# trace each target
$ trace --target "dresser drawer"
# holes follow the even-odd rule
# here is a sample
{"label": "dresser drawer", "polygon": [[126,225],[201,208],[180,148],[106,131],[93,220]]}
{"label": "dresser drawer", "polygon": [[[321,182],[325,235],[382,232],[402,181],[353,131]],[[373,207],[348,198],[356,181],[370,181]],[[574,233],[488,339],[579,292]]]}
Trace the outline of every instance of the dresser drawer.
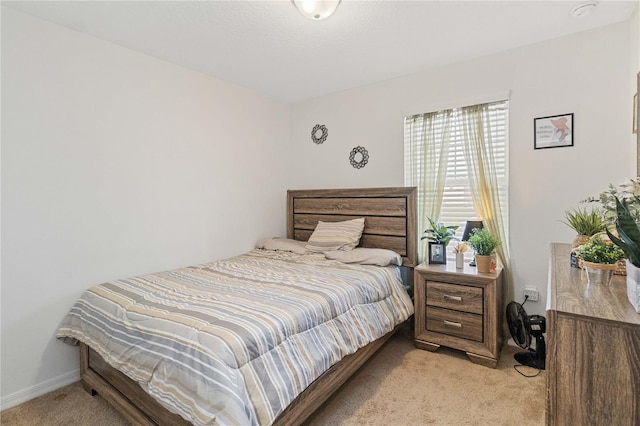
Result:
{"label": "dresser drawer", "polygon": [[483,315],[483,290],[482,288],[445,283],[433,281],[426,281],[426,304],[430,306],[435,306],[443,308]]}
{"label": "dresser drawer", "polygon": [[426,329],[430,331],[441,333],[466,339],[483,342],[483,322],[482,315],[453,311],[436,307],[428,306],[426,312]]}

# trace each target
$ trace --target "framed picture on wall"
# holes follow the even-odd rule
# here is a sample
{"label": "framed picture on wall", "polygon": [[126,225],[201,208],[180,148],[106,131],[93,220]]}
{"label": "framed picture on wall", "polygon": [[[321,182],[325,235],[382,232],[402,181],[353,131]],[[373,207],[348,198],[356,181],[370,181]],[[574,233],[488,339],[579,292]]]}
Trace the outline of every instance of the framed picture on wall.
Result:
{"label": "framed picture on wall", "polygon": [[562,147],[573,146],[574,113],[536,118],[534,120],[534,149],[538,149]]}

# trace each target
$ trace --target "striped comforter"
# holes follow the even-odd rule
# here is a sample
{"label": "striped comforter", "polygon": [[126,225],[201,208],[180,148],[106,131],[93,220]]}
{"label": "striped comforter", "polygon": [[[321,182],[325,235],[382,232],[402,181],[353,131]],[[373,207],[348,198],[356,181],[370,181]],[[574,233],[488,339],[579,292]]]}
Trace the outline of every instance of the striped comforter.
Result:
{"label": "striped comforter", "polygon": [[321,254],[300,255],[288,252],[255,250],[227,260],[105,283],[87,290],[64,319],[56,337],[69,342],[82,341],[97,351],[108,363],[136,381],[163,406],[195,424],[222,424],[229,425],[270,424],[293,399],[335,362],[387,333],[413,313],[412,303],[402,286],[398,268],[344,264],[328,260]]}

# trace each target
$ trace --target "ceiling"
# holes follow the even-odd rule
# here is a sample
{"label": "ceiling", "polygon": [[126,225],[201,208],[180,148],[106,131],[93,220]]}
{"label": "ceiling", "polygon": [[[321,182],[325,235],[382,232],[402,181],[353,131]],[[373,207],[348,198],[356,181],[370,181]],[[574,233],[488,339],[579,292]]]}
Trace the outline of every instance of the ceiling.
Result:
{"label": "ceiling", "polygon": [[511,49],[517,47],[629,19],[638,3],[634,0],[620,1],[600,0],[594,11],[580,18],[573,17],[569,12],[584,1],[359,1],[343,0],[334,14],[326,20],[314,21],[302,16],[289,0],[272,1],[1,1],[3,5],[70,28],[250,89],[282,101],[294,103],[331,93]]}

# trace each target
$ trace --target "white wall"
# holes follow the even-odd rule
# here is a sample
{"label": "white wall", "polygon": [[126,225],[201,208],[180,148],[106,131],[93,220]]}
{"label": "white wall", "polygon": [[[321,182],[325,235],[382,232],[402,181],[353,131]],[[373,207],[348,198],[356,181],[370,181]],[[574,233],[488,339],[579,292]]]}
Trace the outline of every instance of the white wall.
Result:
{"label": "white wall", "polygon": [[[501,54],[348,91],[289,107],[226,83],[39,20],[2,7],[2,176],[1,401],[3,409],[77,379],[77,350],[53,339],[61,318],[85,288],[102,281],[231,256],[249,249],[257,236],[284,235],[286,188],[390,186],[403,185],[402,120],[404,115],[496,99],[511,93],[511,239],[517,295],[525,285],[536,285],[544,298],[549,241],[571,241],[573,232],[559,222],[564,211],[613,182],[635,175],[635,147],[629,144],[631,76],[638,71],[638,16],[629,22],[555,40]],[[575,112],[576,147],[534,151],[532,137],[533,117]],[[359,171],[347,162],[351,148],[365,145],[371,156],[368,166]],[[313,145],[309,132],[315,123],[327,124],[330,138],[322,145]],[[527,306],[530,313],[543,313],[543,302]]]}
{"label": "white wall", "polygon": [[[292,111],[292,151],[298,159],[296,186],[302,187],[353,187],[379,185],[395,186],[403,184],[403,116],[502,98],[510,93],[510,238],[516,297],[520,299],[524,286],[536,286],[541,294],[541,302],[527,304],[528,313],[544,313],[546,293],[549,242],[572,242],[574,232],[561,223],[565,210],[577,206],[580,200],[604,190],[610,182],[616,183],[635,174],[635,148],[630,142],[631,115],[629,68],[630,24],[625,22],[599,29],[541,43],[500,54],[338,93],[295,105]],[[533,118],[571,112],[575,114],[575,147],[533,150]],[[369,165],[359,170],[351,167],[348,160],[349,151],[358,144],[366,147],[370,155]],[[315,123],[328,125],[329,137],[322,146],[311,143],[309,132]]]}
{"label": "white wall", "polygon": [[290,107],[241,88],[2,7],[2,270],[1,317],[2,409],[77,379],[78,350],[55,340],[54,335],[63,316],[85,288],[103,281],[228,257],[249,250],[258,236],[285,235],[286,182],[282,173],[274,173],[287,163],[285,151],[290,129]]}
{"label": "white wall", "polygon": [[632,78],[637,75],[640,70],[640,0],[635,1],[637,4],[634,12],[629,22],[631,34],[631,48],[630,52],[631,62],[631,68]]}

